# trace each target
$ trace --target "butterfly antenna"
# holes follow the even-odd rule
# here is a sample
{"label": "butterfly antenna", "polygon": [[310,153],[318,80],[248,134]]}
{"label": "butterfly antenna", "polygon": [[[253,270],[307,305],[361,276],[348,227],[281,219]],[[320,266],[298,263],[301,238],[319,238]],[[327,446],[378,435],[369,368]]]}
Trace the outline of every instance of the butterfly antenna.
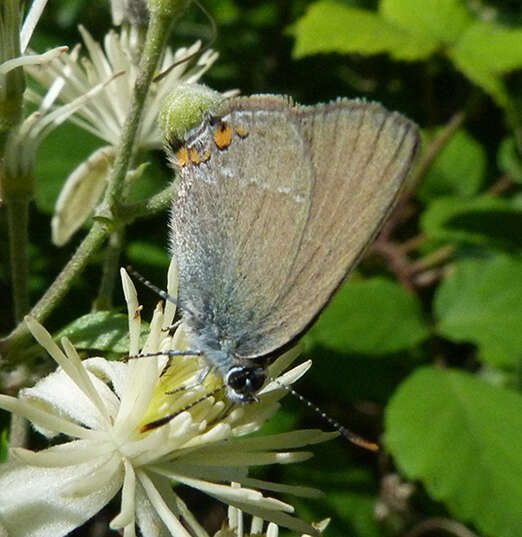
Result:
{"label": "butterfly antenna", "polygon": [[146,424],[140,428],[140,432],[143,433],[154,429],[166,424],[176,417],[180,414],[191,409],[196,405],[215,395],[226,387],[222,385],[214,390],[208,393],[179,410],[174,413],[167,415],[157,420],[150,422]]}
{"label": "butterfly antenna", "polygon": [[146,353],[142,353],[135,355],[126,357],[125,360],[126,361],[133,359],[148,357],[169,356],[200,356],[203,354],[201,351],[185,350],[178,350],[180,351],[172,350],[165,350],[161,351]]}
{"label": "butterfly antenna", "polygon": [[150,289],[166,301],[171,302],[177,306],[178,306],[178,301],[163,290],[149,281],[138,272],[130,265],[127,265],[126,268],[127,272],[129,273],[144,285]]}
{"label": "butterfly antenna", "polygon": [[156,76],[153,80],[153,82],[158,82],[170,73],[172,69],[190,60],[196,56],[201,55],[205,52],[210,49],[215,42],[217,37],[217,26],[214,18],[206,8],[197,0],[192,0],[199,8],[209,23],[210,27],[210,39],[202,49],[196,51],[188,56],[176,61]]}
{"label": "butterfly antenna", "polygon": [[317,414],[327,423],[336,430],[350,442],[355,445],[373,452],[379,451],[379,447],[377,443],[372,442],[365,439],[343,426],[338,422],[327,414],[310,400],[309,400],[289,386],[272,377],[267,377],[267,379],[274,382],[291,394],[300,401],[308,408]]}

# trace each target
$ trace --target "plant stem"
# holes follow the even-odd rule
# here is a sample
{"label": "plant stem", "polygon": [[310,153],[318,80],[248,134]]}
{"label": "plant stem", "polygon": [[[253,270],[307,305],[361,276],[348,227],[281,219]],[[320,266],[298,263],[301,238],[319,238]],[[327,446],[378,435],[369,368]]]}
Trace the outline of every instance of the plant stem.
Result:
{"label": "plant stem", "polygon": [[449,519],[440,517],[438,518],[434,518],[423,520],[406,533],[406,537],[418,537],[424,534],[431,534],[429,533],[439,534],[440,530],[453,534],[458,537],[477,537],[477,535],[471,531],[465,526],[459,522]]}
{"label": "plant stem", "polygon": [[[90,257],[100,246],[107,236],[107,230],[102,224],[95,222],[93,226],[65,267],[38,302],[31,310],[30,315],[42,322],[47,317],[60,301],[69,289],[76,276],[84,269]],[[9,350],[9,357],[12,361],[19,346],[24,344],[27,338],[29,333],[24,322],[20,322],[7,338],[0,340],[0,351]]]}
{"label": "plant stem", "polygon": [[40,321],[46,318],[65,294],[76,276],[86,265],[89,259],[92,255],[100,246],[105,239],[107,234],[106,228],[99,223],[95,222],[89,232],[67,264],[59,275],[47,291],[33,308],[30,314]]}
{"label": "plant stem", "polygon": [[494,196],[498,196],[502,194],[513,186],[513,182],[510,174],[508,173],[502,175],[499,179],[496,180],[493,184],[486,192],[486,194]]}
{"label": "plant stem", "polygon": [[410,252],[416,250],[420,247],[427,242],[428,238],[427,233],[422,232],[414,236],[400,244],[400,250],[403,255],[406,255]]}
{"label": "plant stem", "polygon": [[455,252],[455,245],[448,244],[443,246],[431,253],[411,263],[409,268],[411,273],[413,274],[433,268],[443,263],[453,256]]}
{"label": "plant stem", "polygon": [[113,232],[110,236],[105,252],[102,276],[98,293],[94,306],[95,311],[111,309],[112,305],[114,289],[120,263],[120,256],[123,244],[124,230],[120,229]]}
{"label": "plant stem", "polygon": [[449,122],[445,125],[443,129],[433,140],[428,146],[422,160],[416,170],[411,183],[413,187],[409,192],[413,193],[416,186],[420,183],[427,173],[435,160],[445,147],[452,137],[457,129],[461,126],[466,118],[466,113],[463,111],[459,111],[453,115]]}
{"label": "plant stem", "polygon": [[119,211],[119,216],[124,222],[129,223],[143,216],[151,216],[164,210],[172,204],[176,193],[175,184],[174,182],[165,189],[146,200],[128,205],[121,205]]}
{"label": "plant stem", "polygon": [[29,197],[10,198],[6,206],[8,223],[9,243],[11,273],[12,283],[12,292],[15,314],[15,321],[19,323],[30,308],[28,282],[29,278],[28,249],[28,233]]}
{"label": "plant stem", "polygon": [[151,15],[142,56],[140,61],[139,70],[131,100],[130,111],[124,124],[116,157],[100,213],[105,216],[104,212],[109,208],[108,214],[112,216],[113,211],[116,211],[120,204],[124,182],[132,157],[136,136],[139,128],[143,108],[149,87],[156,70],[157,65],[163,51],[165,42],[171,23],[171,18],[153,11]]}

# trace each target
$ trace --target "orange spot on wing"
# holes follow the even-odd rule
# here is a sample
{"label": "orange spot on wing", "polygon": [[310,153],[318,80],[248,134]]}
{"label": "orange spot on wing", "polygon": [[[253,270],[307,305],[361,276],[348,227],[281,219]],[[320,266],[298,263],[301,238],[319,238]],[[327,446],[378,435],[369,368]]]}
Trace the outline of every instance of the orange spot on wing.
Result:
{"label": "orange spot on wing", "polygon": [[243,126],[240,125],[236,127],[235,131],[240,138],[245,138],[247,137],[249,133],[248,130],[243,127]]}
{"label": "orange spot on wing", "polygon": [[200,162],[200,158],[197,149],[193,148],[191,148],[190,151],[190,161],[195,164],[198,165]]}
{"label": "orange spot on wing", "polygon": [[188,150],[186,147],[182,147],[177,153],[178,164],[181,169],[189,163],[189,155]]}
{"label": "orange spot on wing", "polygon": [[214,130],[214,139],[216,144],[219,149],[226,149],[230,144],[232,140],[233,134],[233,130],[231,126],[226,123],[222,123]]}

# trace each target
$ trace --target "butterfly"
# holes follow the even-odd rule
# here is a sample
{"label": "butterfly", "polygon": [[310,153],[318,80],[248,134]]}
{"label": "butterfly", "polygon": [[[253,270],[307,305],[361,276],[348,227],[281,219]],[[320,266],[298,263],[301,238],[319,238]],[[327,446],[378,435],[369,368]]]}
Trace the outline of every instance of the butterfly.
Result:
{"label": "butterfly", "polygon": [[179,266],[179,304],[192,347],[203,354],[211,367],[222,375],[228,396],[233,402],[250,403],[266,379],[266,366],[270,360],[292,346],[311,325],[330,301],[387,219],[414,164],[420,143],[419,130],[410,120],[375,103],[344,99],[313,106],[301,106],[282,96],[260,95],[226,100],[218,114],[206,114],[201,124],[187,132],[183,140],[172,144],[171,161],[179,175],[179,187],[170,216],[170,249]]}

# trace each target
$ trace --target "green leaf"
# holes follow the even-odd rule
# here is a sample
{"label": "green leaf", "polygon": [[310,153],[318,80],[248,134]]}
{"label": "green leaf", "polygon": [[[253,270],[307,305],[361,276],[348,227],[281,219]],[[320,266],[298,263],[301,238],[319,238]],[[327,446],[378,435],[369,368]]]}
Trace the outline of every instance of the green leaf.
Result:
{"label": "green leaf", "polygon": [[504,139],[500,145],[497,157],[497,163],[500,170],[510,175],[510,178],[518,183],[522,183],[522,159],[518,154],[516,148],[514,137],[509,137]]}
{"label": "green leaf", "polygon": [[444,196],[469,197],[477,193],[482,186],[486,167],[486,156],[485,151],[479,143],[463,129],[459,129],[454,134],[432,165],[426,177],[417,192],[419,199],[425,202]]}
{"label": "green leaf", "polygon": [[502,26],[492,22],[477,21],[468,27],[459,40],[456,48],[472,56],[483,65],[488,67],[492,73],[501,74],[507,73],[514,70],[522,68],[522,29],[518,28],[514,29]]}
{"label": "green leaf", "polygon": [[413,348],[429,336],[429,332],[422,316],[420,305],[415,296],[409,294],[395,282],[380,278],[373,278],[365,281],[351,281],[343,287],[317,322],[307,334],[305,341],[339,352],[358,353],[372,355],[383,355]]}
{"label": "green leaf", "polygon": [[481,358],[495,365],[516,365],[522,361],[522,329],[522,260],[503,256],[489,260],[470,260],[457,264],[456,269],[446,277],[437,290],[434,303],[435,315],[439,321],[438,332],[449,339],[460,342],[472,342],[478,346]]}
{"label": "green leaf", "polygon": [[500,107],[507,108],[511,108],[511,101],[504,83],[500,77],[491,72],[488,66],[481,64],[479,60],[469,55],[469,52],[461,49],[449,50],[448,54],[457,68],[459,70],[474,83],[482,88]]}
{"label": "green leaf", "polygon": [[252,436],[263,436],[281,433],[297,428],[299,425],[298,413],[289,411],[283,408],[278,410],[276,415],[265,422],[260,430],[252,433]]}
{"label": "green leaf", "polygon": [[492,23],[477,22],[471,25],[456,44],[448,50],[448,55],[460,71],[492,97],[499,106],[511,109],[512,103],[504,83],[500,75],[522,66],[522,30],[513,30],[505,29]]}
{"label": "green leaf", "polygon": [[462,0],[424,0],[420,2],[416,0],[380,0],[379,13],[387,20],[394,23],[398,26],[425,36],[438,42],[446,45],[458,41],[466,28],[473,20]]}
{"label": "green leaf", "polygon": [[522,537],[522,452],[519,448],[522,444],[522,398],[519,393],[493,386],[462,372],[424,368],[419,370],[402,384],[388,405],[385,424],[385,436],[386,444],[401,471],[410,479],[419,479],[434,498],[445,503],[453,516],[476,527],[484,535],[499,537]]}
{"label": "green leaf", "polygon": [[[110,352],[127,354],[129,349],[128,320],[127,315],[108,311],[102,311],[94,313],[87,314],[75,320],[54,336],[58,342],[62,337],[67,337],[74,345],[77,349],[88,350],[110,351]],[[148,324],[142,321],[142,329],[141,340],[143,343],[148,331]]]}
{"label": "green leaf", "polygon": [[311,5],[306,13],[297,23],[295,29],[296,41],[293,53],[294,57],[299,58],[318,53],[359,53],[367,55],[383,53],[388,53],[397,60],[416,60],[426,58],[433,53],[438,44],[427,35],[415,34],[389,23],[377,14],[369,11],[349,7],[327,1],[320,1]]}
{"label": "green leaf", "polygon": [[522,243],[520,231],[522,227],[522,210],[509,200],[496,198],[489,196],[483,196],[468,200],[464,200],[456,198],[441,198],[431,203],[421,218],[421,228],[427,233],[430,238],[447,241],[473,244],[497,250],[512,251],[522,249]]}

